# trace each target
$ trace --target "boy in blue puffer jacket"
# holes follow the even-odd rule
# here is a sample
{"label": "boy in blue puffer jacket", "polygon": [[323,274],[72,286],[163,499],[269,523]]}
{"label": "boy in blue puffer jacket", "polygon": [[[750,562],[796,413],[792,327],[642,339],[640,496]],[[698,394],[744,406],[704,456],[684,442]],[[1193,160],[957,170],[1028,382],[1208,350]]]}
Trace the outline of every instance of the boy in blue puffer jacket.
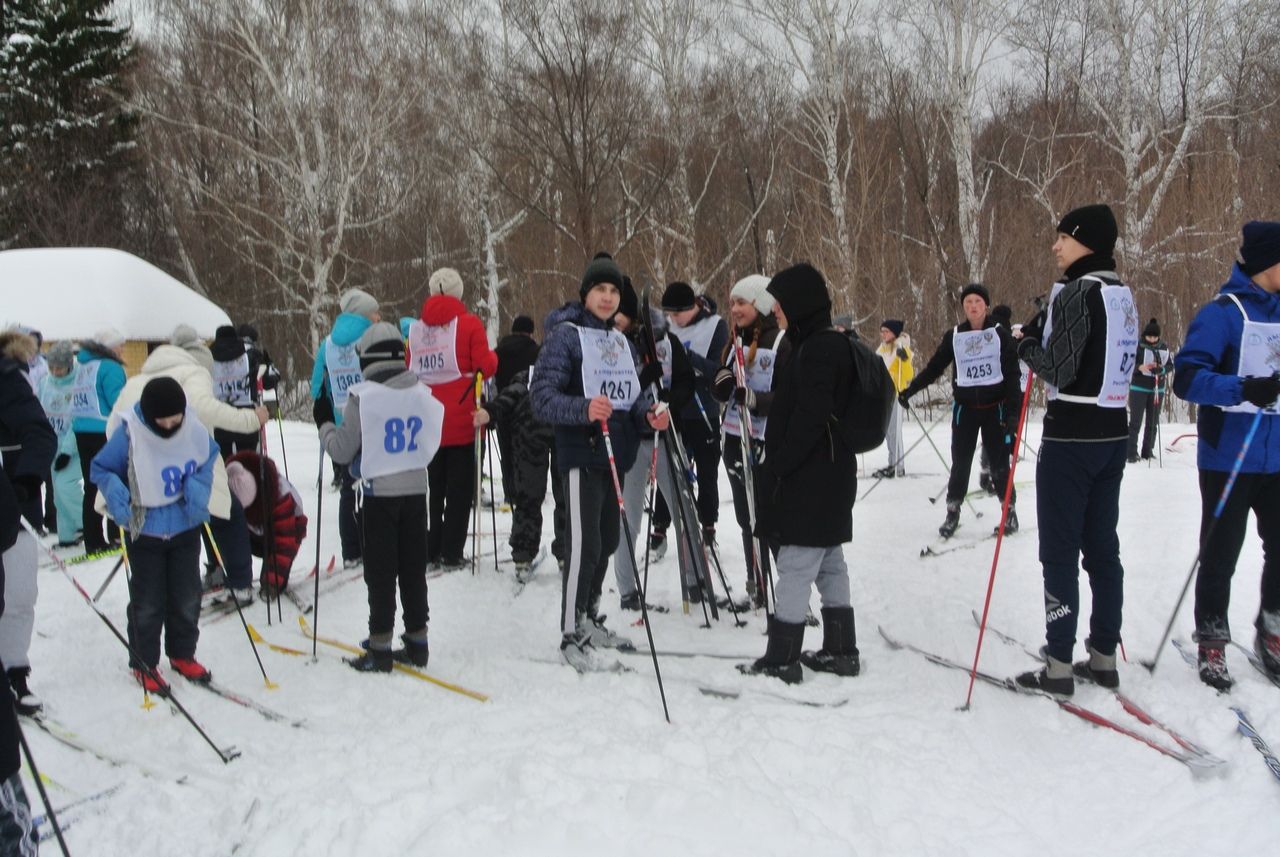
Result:
{"label": "boy in blue puffer jacket", "polygon": [[[1245,225],[1237,263],[1216,298],[1196,313],[1175,363],[1174,393],[1201,406],[1197,416],[1199,481],[1202,501],[1201,546],[1195,597],[1195,617],[1201,681],[1223,692],[1233,684],[1226,667],[1225,648],[1231,638],[1228,620],[1231,578],[1244,540],[1249,510],[1253,509],[1264,548],[1260,606],[1256,621],[1255,649],[1270,675],[1280,678],[1280,412],[1276,402],[1280,388],[1280,222],[1251,221]],[[1241,470],[1218,519],[1213,514],[1255,419],[1260,419],[1257,431],[1244,453]]]}
{"label": "boy in blue puffer jacket", "polygon": [[667,429],[670,417],[649,407],[647,397],[642,396],[634,351],[627,339],[611,325],[620,305],[624,275],[609,254],[599,254],[589,263],[580,284],[580,302],[571,302],[552,312],[543,326],[548,335],[534,368],[529,394],[535,419],[554,427],[558,474],[565,486],[567,559],[563,581],[561,620],[561,658],[580,672],[602,668],[593,650],[629,645],[606,627],[598,610],[605,573],[619,541],[620,520],[610,463],[600,424],[607,421],[619,480],[636,460],[640,428],[646,424],[658,431]]}
{"label": "boy in blue puffer jacket", "polygon": [[146,691],[165,696],[169,691],[158,670],[161,629],[165,631],[165,646],[172,668],[193,682],[209,682],[211,673],[195,660],[201,596],[200,564],[200,528],[209,518],[208,506],[220,447],[187,406],[185,394],[177,381],[161,375],[145,385],[139,403],[130,411],[90,465],[92,479],[102,492],[110,515],[122,529],[131,570],[128,633],[132,649],[145,663],[130,662],[135,677]]}

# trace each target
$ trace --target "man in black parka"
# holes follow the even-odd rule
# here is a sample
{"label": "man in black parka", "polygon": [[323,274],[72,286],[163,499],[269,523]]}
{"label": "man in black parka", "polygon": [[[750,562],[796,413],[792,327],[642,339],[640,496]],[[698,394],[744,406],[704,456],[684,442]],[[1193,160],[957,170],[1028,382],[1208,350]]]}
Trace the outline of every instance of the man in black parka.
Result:
{"label": "man in black parka", "polygon": [[[766,656],[739,669],[750,674],[767,674],[792,684],[802,679],[801,660],[812,669],[848,676],[857,675],[859,665],[848,575],[841,545],[852,540],[852,512],[856,491],[856,462],[848,434],[852,430],[850,406],[854,367],[850,340],[832,328],[830,298],[824,278],[815,268],[802,262],[775,275],[767,290],[778,301],[774,311],[786,328],[783,352],[774,380],[774,398],[765,437],[762,500],[757,529],[760,538],[771,539],[780,546],[777,558],[776,610],[770,621]],[[824,633],[823,649],[800,654],[811,588],[815,583],[821,596]]]}

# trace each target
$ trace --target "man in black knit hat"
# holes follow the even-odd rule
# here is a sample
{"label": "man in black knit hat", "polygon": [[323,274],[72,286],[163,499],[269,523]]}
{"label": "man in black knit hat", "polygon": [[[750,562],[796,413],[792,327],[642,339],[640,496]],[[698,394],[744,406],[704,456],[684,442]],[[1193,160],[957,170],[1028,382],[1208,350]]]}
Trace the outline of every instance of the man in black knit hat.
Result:
{"label": "man in black knit hat", "polygon": [[1136,363],[1130,383],[1129,402],[1129,432],[1127,450],[1127,460],[1131,463],[1139,461],[1138,446],[1138,436],[1145,420],[1147,425],[1143,434],[1141,460],[1148,460],[1152,458],[1159,416],[1159,408],[1165,394],[1168,374],[1172,370],[1173,358],[1171,350],[1161,338],[1160,326],[1155,318],[1151,318],[1142,331],[1142,341],[1138,347]]}
{"label": "man in black knit hat", "polygon": [[[955,402],[953,407],[951,448],[952,464],[946,497],[947,515],[938,532],[945,538],[950,538],[958,527],[961,507],[968,490],[974,453],[980,433],[992,468],[992,482],[1003,497],[1009,466],[1009,437],[1020,402],[1018,383],[1019,374],[1014,341],[1008,330],[988,315],[990,296],[985,286],[974,283],[966,286],[960,295],[965,321],[946,333],[926,366],[898,397],[903,409],[909,408],[909,398],[938,379],[946,369],[954,364],[952,375]],[[1012,495],[1004,532],[1013,534],[1019,527]]]}
{"label": "man in black knit hat", "polygon": [[[1075,673],[1111,689],[1119,685],[1115,653],[1120,640],[1123,581],[1117,528],[1127,435],[1125,408],[1138,339],[1138,317],[1130,289],[1119,280],[1112,255],[1117,236],[1116,222],[1108,205],[1090,205],[1070,211],[1058,225],[1053,251],[1063,275],[1052,288],[1048,308],[1023,327],[1018,355],[1049,388],[1037,474],[1037,512],[1039,528],[1039,557],[1043,568],[1046,627],[1046,664],[1042,669],[1017,676],[1017,684],[1065,696],[1073,694]],[[1086,647],[1089,660],[1071,666],[1079,609],[1079,567],[1081,555],[1091,585],[1093,605]]]}

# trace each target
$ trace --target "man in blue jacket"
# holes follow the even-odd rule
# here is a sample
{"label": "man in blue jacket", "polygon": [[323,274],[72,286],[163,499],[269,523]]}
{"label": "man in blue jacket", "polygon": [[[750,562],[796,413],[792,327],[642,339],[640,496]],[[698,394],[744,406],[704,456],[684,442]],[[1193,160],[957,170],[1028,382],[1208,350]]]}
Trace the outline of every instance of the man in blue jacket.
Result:
{"label": "man in blue jacket", "polygon": [[[1195,595],[1195,617],[1201,681],[1223,692],[1233,684],[1226,665],[1225,648],[1230,636],[1228,613],[1231,580],[1244,539],[1249,511],[1253,509],[1264,550],[1260,607],[1255,623],[1255,648],[1267,672],[1280,678],[1280,426],[1276,401],[1280,386],[1280,222],[1251,221],[1245,225],[1237,263],[1216,298],[1197,312],[1175,361],[1174,393],[1201,406],[1197,416],[1199,480],[1202,502],[1200,562]],[[1257,433],[1244,453],[1242,468],[1218,519],[1212,515],[1258,411],[1263,413]]]}

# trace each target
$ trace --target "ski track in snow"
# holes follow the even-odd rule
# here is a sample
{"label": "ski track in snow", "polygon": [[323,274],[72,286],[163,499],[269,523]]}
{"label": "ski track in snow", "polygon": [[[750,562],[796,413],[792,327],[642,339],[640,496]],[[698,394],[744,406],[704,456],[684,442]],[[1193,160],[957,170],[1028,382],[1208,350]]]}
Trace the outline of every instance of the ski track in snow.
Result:
{"label": "ski track in snow", "polygon": [[[1199,511],[1193,443],[1184,443],[1158,467],[1129,466],[1122,493],[1121,537],[1126,583],[1124,690],[1230,764],[1225,776],[1203,781],[1139,743],[1072,718],[1049,703],[977,684],[972,709],[961,713],[968,677],[885,647],[874,626],[968,664],[977,638],[969,611],[981,608],[995,542],[940,558],[918,559],[919,548],[933,541],[944,510],[927,501],[945,482],[945,467],[925,444],[907,458],[908,471],[937,477],[889,481],[855,508],[855,541],[847,546],[864,672],[854,680],[807,673],[800,687],[740,676],[728,660],[667,658],[661,662],[673,724],[665,724],[649,659],[627,658],[634,674],[580,676],[558,662],[559,577],[553,562],[544,563],[519,599],[513,599],[511,571],[450,574],[430,582],[432,675],[491,695],[485,705],[407,676],[357,675],[322,645],[317,661],[260,650],[276,691],[266,691],[238,620],[203,627],[198,654],[218,682],[307,724],[295,730],[177,680],[176,694],[219,745],[235,744],[244,755],[226,766],[163,701],[147,712],[126,667],[126,654],[56,570],[41,570],[32,684],[54,717],[92,744],[172,776],[161,781],[78,754],[31,727],[26,730],[56,807],[124,781],[126,787],[103,801],[67,813],[71,851],[101,855],[400,855],[404,854],[637,855],[1191,855],[1272,852],[1280,826],[1275,782],[1235,727],[1235,715],[1169,650],[1153,678],[1135,662],[1150,657],[1195,553]],[[750,627],[702,629],[701,610],[682,616],[673,553],[651,570],[650,600],[673,608],[652,618],[658,649],[763,653],[764,613],[750,614]],[[1042,593],[1035,532],[1005,538],[991,609],[991,622],[1036,647],[1043,636]],[[1280,744],[1280,696],[1236,653],[1228,655],[1238,686],[1231,696],[1273,746]],[[320,634],[358,643],[368,615],[363,586],[352,584],[321,600],[317,616],[307,617]],[[1244,644],[1251,645],[1262,550],[1251,527],[1236,576],[1231,620]],[[291,474],[314,518],[317,441],[310,425],[288,423]],[[730,583],[741,593],[745,571],[723,471],[719,552]],[[271,626],[257,601],[246,616],[272,642],[309,651],[289,602]],[[988,634],[980,665],[1002,676],[1032,667],[1025,655]],[[612,626],[643,647],[644,632],[618,611],[611,567],[603,602]],[[1076,700],[1137,728],[1104,691],[1080,685]],[[978,498],[983,520],[963,511],[964,537],[971,538],[998,523],[998,501]],[[335,495],[325,493],[322,561],[339,550]],[[126,592],[121,575],[100,605],[124,629]],[[71,570],[93,592],[112,565],[106,559]],[[1035,527],[1035,487],[1020,488],[1022,526]],[[836,709],[795,705],[753,689],[804,699],[851,702]],[[308,538],[293,571],[304,576],[314,561],[315,542]],[[697,685],[744,691],[737,701],[704,697]],[[864,474],[885,464],[883,448],[860,459]],[[1175,631],[1190,637],[1190,598]],[[1016,476],[1032,480],[1036,461],[1028,454]],[[945,425],[931,432],[940,449],[948,449]],[[822,630],[810,628],[805,647],[820,647]],[[44,812],[28,778],[33,811]],[[1164,426],[1168,438],[1189,428]]]}

